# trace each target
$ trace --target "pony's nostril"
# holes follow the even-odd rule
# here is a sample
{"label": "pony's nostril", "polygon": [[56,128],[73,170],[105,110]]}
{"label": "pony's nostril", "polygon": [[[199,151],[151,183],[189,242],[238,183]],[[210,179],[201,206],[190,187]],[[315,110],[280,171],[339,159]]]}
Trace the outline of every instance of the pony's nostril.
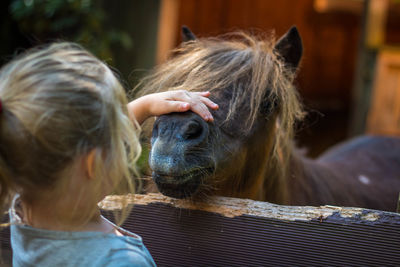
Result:
{"label": "pony's nostril", "polygon": [[182,137],[183,135],[184,139],[195,139],[199,137],[202,133],[203,130],[201,125],[197,122],[193,121],[184,126]]}

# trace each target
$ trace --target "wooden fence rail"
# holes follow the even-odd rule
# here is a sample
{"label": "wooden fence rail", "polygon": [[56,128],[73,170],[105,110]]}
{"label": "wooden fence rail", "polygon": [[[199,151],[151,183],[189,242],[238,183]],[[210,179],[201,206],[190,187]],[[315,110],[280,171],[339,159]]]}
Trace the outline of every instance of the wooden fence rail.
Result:
{"label": "wooden fence rail", "polygon": [[[126,198],[130,204],[134,206],[123,227],[142,236],[145,244],[154,258],[158,266],[400,266],[400,214],[388,212],[355,208],[330,206],[312,207],[283,206],[252,200],[221,197],[212,198],[206,203],[191,203],[187,201],[172,199],[159,194],[148,194],[131,196],[110,196],[100,203],[104,215],[112,219],[113,211],[121,209],[120,198]],[[4,229],[1,235],[2,251],[5,261],[9,263],[9,233]]]}

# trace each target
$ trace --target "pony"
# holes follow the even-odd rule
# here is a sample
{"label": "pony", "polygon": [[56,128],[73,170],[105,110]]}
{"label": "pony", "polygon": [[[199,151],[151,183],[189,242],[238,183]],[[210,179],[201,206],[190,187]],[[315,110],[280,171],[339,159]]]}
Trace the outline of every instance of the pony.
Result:
{"label": "pony", "polygon": [[153,126],[149,159],[153,180],[162,194],[175,198],[202,199],[215,195],[252,199],[287,205],[334,205],[359,207],[392,211],[396,209],[397,200],[400,189],[400,138],[377,136],[361,136],[333,147],[316,159],[306,158],[294,144],[294,131],[296,124],[304,118],[305,112],[293,82],[301,59],[303,49],[301,37],[294,25],[277,42],[272,35],[267,38],[236,32],[216,37],[198,38],[187,28],[183,28],[184,41],[174,52],[174,56],[154,69],[140,84],[142,93],[182,89],[196,91],[211,91],[210,99],[219,105],[219,110],[213,111],[214,121],[208,123],[192,112],[166,114],[157,118]]}

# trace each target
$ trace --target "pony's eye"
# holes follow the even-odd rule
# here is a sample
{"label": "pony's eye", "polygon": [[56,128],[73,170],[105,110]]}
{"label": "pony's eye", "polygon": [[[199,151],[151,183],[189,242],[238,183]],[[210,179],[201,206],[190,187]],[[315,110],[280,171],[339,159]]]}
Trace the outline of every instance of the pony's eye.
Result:
{"label": "pony's eye", "polygon": [[199,123],[195,121],[192,121],[183,127],[183,131],[182,136],[186,139],[194,139],[200,136],[202,132],[202,127]]}

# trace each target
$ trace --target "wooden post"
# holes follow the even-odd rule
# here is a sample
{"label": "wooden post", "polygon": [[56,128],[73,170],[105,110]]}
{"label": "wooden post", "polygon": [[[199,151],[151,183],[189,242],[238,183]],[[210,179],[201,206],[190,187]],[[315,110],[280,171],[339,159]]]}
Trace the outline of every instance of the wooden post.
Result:
{"label": "wooden post", "polygon": [[158,31],[157,52],[157,64],[164,62],[167,58],[171,50],[175,47],[176,35],[179,28],[178,22],[178,18],[179,0],[161,0],[160,14]]}
{"label": "wooden post", "polygon": [[375,66],[377,51],[377,49],[383,45],[385,32],[385,28],[389,2],[388,0],[365,0],[362,25],[362,31],[358,50],[357,63],[354,81],[353,92],[353,99],[351,124],[349,128],[351,136],[363,134],[365,130],[367,114],[369,109]]}
{"label": "wooden post", "polygon": [[368,134],[383,135],[395,135],[400,136],[400,57],[400,49],[398,48],[385,47],[380,49],[377,58],[377,62],[375,74],[375,78],[373,84],[373,89],[371,102],[367,120],[367,127],[366,131]]}

